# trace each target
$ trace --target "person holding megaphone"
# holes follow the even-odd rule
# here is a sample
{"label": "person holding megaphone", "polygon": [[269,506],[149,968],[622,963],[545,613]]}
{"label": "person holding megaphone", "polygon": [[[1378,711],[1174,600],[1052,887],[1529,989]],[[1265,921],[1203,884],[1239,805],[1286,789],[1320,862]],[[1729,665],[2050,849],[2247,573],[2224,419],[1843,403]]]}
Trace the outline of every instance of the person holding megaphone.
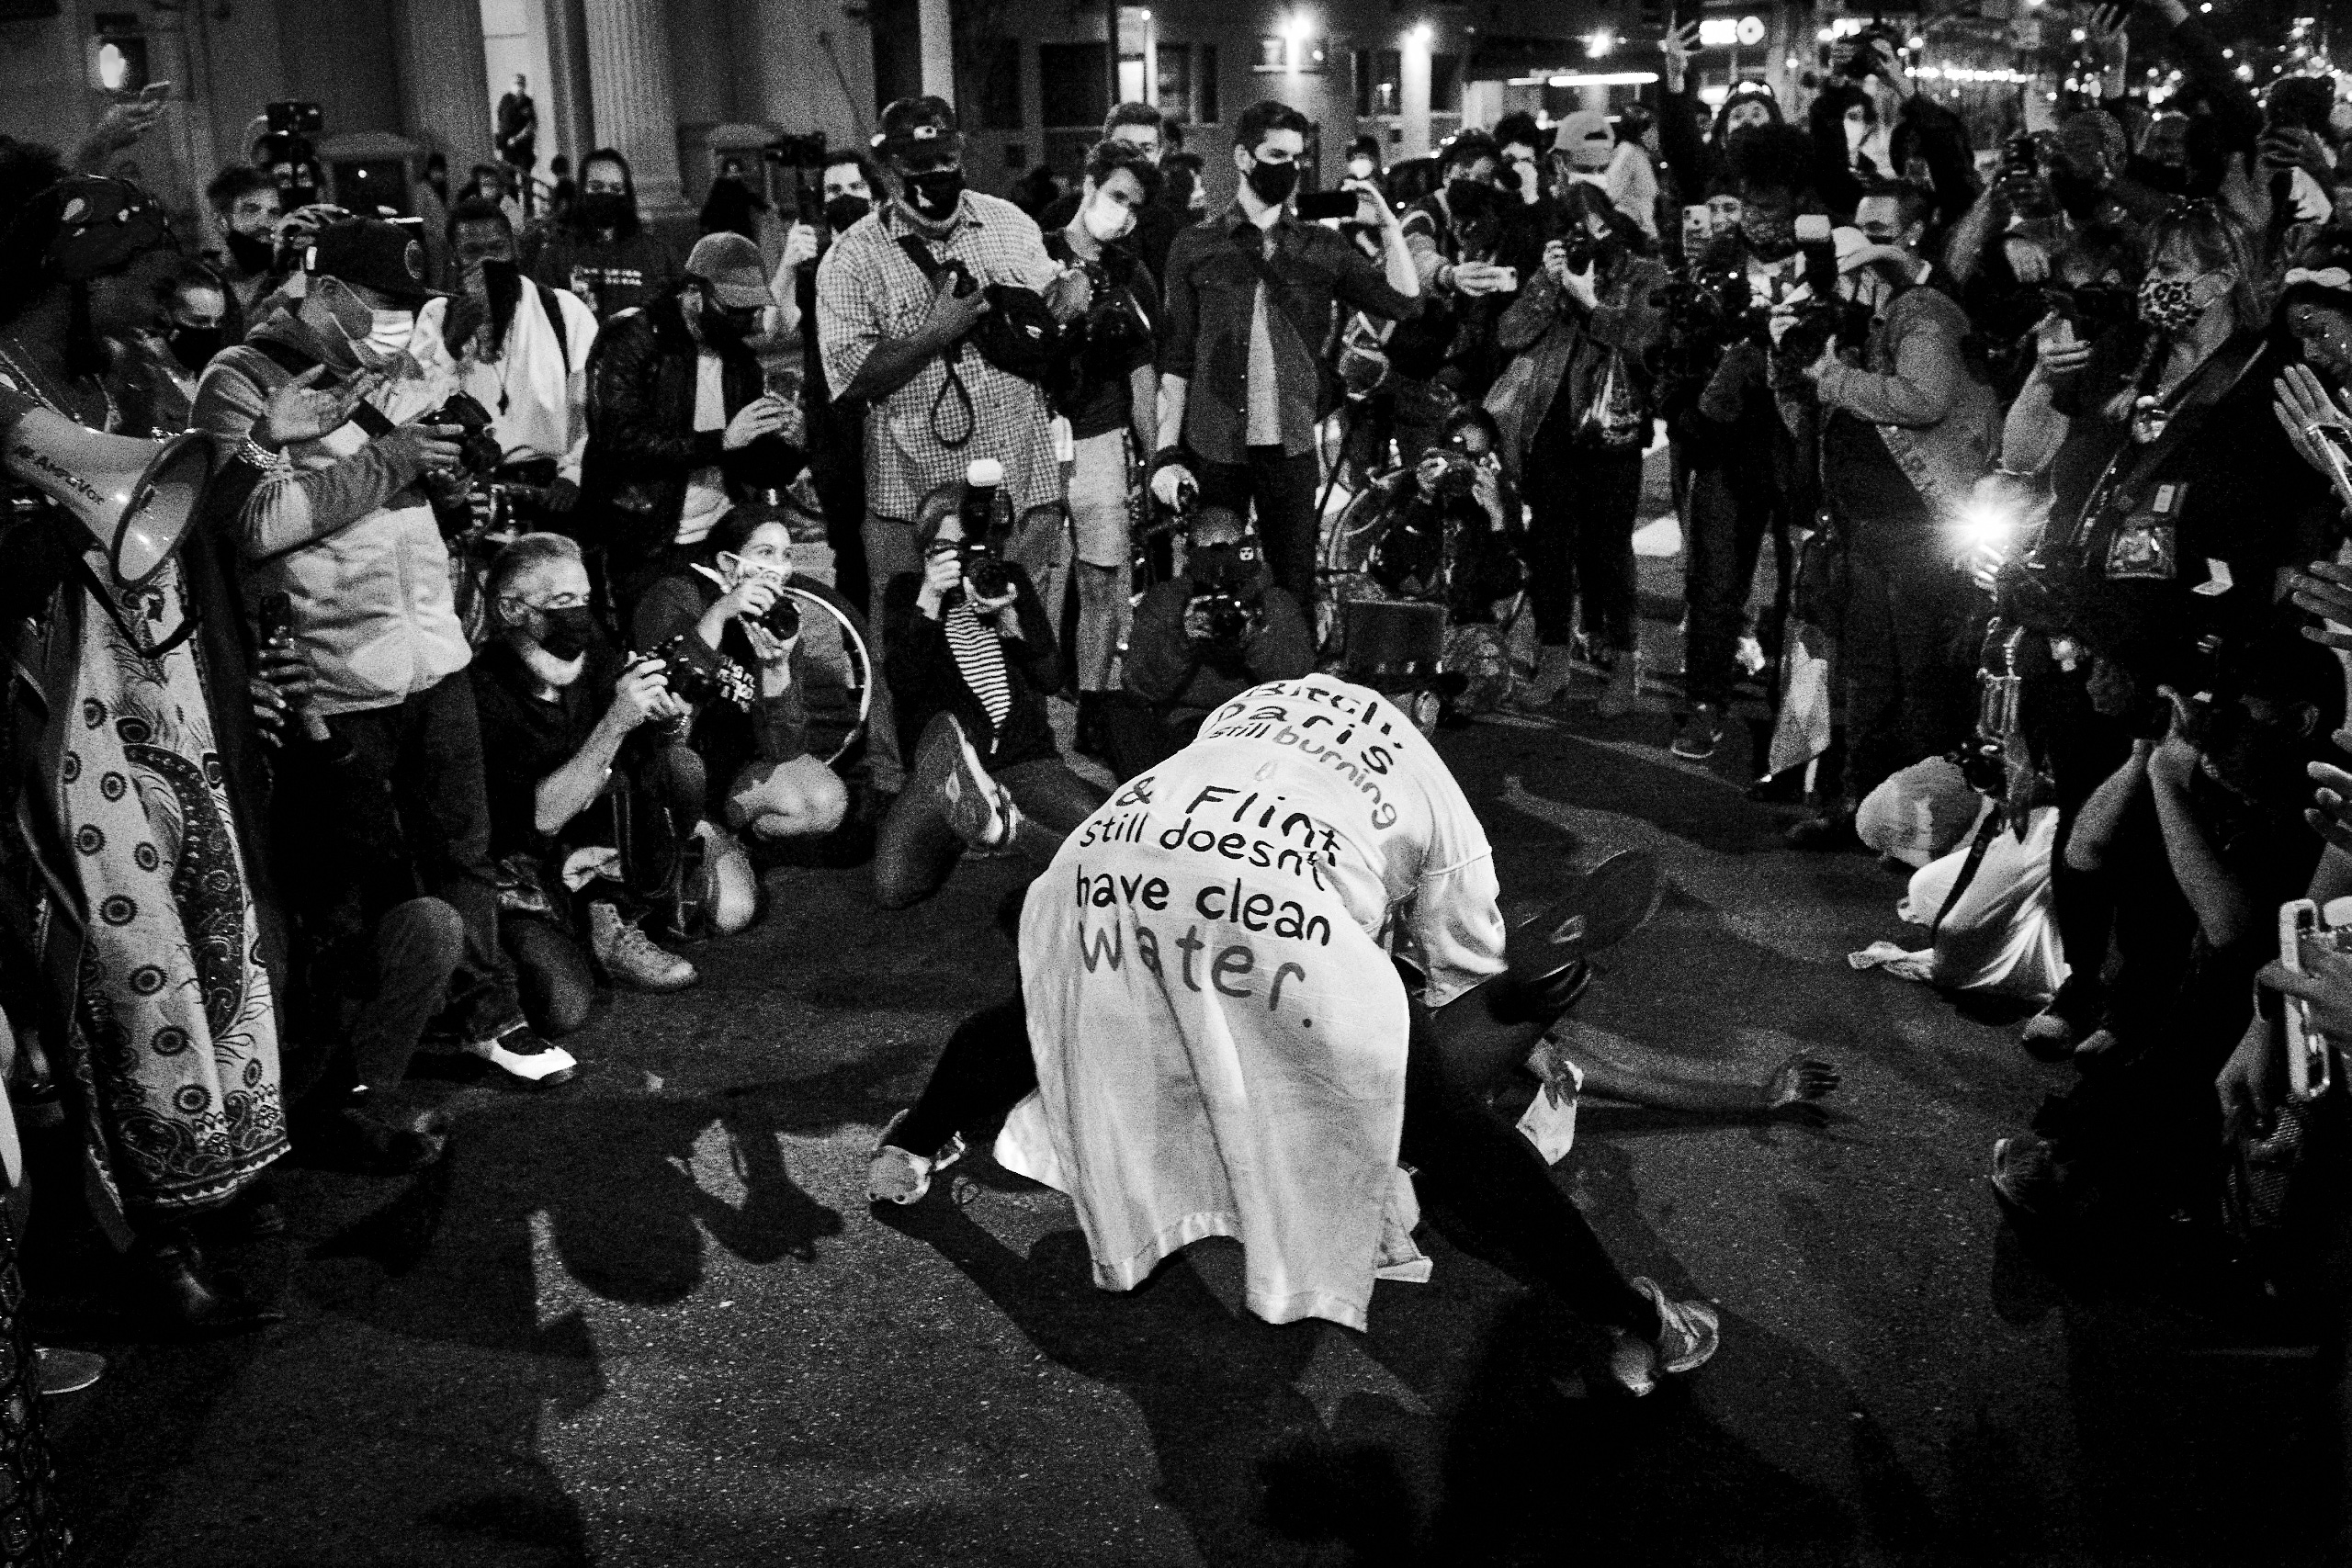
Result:
{"label": "person holding megaphone", "polygon": [[[262,1171],[285,1152],[272,911],[253,840],[252,718],[235,706],[216,710],[207,694],[241,691],[245,678],[217,571],[199,532],[209,506],[235,503],[259,475],[208,438],[132,439],[109,378],[107,342],[154,325],[175,260],[162,209],[141,188],[119,180],[77,175],[36,195],[0,235],[0,457],[19,504],[0,511],[0,633],[7,641],[6,702],[0,702],[0,792],[23,806],[0,830],[0,999],[21,1043],[17,1077],[30,1083],[74,1078],[95,1086],[86,1122],[100,1226],[130,1253],[136,1301],[180,1330],[252,1327],[270,1315],[205,1277],[191,1229],[267,1221]],[[343,400],[308,383],[291,384],[255,408],[256,439],[296,442],[342,421]]]}

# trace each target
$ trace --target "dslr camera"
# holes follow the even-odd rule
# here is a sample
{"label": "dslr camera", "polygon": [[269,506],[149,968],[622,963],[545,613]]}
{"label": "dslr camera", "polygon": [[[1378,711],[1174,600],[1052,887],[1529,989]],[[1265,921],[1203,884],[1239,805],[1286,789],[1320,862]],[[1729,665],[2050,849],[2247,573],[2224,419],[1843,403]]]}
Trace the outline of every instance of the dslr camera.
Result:
{"label": "dslr camera", "polygon": [[480,479],[494,472],[503,460],[503,446],[491,427],[492,416],[479,400],[463,391],[453,393],[441,406],[424,418],[424,423],[460,427],[458,473],[467,479]]}
{"label": "dslr camera", "polygon": [[279,101],[266,105],[266,134],[258,141],[256,164],[270,173],[279,189],[283,209],[288,211],[320,200],[316,152],[309,138],[323,130],[323,114],[319,104],[308,101]]}
{"label": "dslr camera", "polygon": [[827,133],[819,131],[806,134],[787,133],[780,135],[762,149],[762,158],[772,164],[793,168],[809,168],[822,166],[829,153]]}
{"label": "dslr camera", "polygon": [[1012,583],[1008,566],[999,556],[991,544],[984,540],[967,540],[958,547],[958,555],[966,584],[972,593],[982,599],[996,600],[1012,591]]}
{"label": "dslr camera", "polygon": [[1188,623],[1196,612],[1206,635],[1204,639],[1214,651],[1238,655],[1263,616],[1262,609],[1233,593],[1216,589],[1196,592],[1188,603]]}
{"label": "dslr camera", "polygon": [[1874,43],[1883,39],[1896,52],[1899,60],[1907,39],[1901,29],[1881,21],[1874,21],[1855,36],[1850,51],[1838,67],[1838,74],[1857,82],[1866,80],[1874,73],[1877,64]]}

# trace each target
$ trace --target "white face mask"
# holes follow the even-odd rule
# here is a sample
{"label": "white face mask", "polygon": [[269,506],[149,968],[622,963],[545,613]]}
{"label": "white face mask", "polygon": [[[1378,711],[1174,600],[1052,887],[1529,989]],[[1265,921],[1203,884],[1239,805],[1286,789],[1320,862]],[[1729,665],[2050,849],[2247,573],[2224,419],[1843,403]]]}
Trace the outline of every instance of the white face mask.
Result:
{"label": "white face mask", "polygon": [[1374,172],[1374,164],[1369,159],[1359,158],[1351,161],[1348,166],[1351,176],[1359,179],[1369,179]]}
{"label": "white face mask", "polygon": [[1087,232],[1100,243],[1120,239],[1133,228],[1135,220],[1132,210],[1105,194],[1097,193],[1084,209],[1083,220]]}
{"label": "white face mask", "polygon": [[395,356],[407,349],[414,330],[415,313],[412,310],[371,310],[371,327],[364,342],[366,347],[386,359]]}
{"label": "white face mask", "polygon": [[1849,155],[1860,151],[1868,135],[1870,127],[1867,120],[1857,115],[1849,115],[1843,122]]}

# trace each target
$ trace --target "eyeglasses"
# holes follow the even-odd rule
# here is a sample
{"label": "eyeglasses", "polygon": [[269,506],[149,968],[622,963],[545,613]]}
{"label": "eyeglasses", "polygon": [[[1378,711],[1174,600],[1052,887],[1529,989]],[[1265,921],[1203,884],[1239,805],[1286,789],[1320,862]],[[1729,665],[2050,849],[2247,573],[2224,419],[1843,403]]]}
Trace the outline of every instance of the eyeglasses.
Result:
{"label": "eyeglasses", "polygon": [[587,606],[589,600],[585,594],[566,592],[555,595],[542,602],[535,604],[526,604],[523,607],[546,612],[582,608]]}

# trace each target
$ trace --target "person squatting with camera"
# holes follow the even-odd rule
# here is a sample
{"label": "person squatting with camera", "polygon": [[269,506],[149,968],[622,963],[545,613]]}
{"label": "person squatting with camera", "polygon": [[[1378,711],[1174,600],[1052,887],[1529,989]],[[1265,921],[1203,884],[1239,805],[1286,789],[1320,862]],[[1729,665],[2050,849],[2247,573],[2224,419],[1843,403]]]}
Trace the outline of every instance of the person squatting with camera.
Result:
{"label": "person squatting with camera", "polygon": [[1250,687],[1270,681],[1303,677],[1315,667],[1313,628],[1297,601],[1273,582],[1261,547],[1242,517],[1229,508],[1200,505],[1190,517],[1184,567],[1177,575],[1147,590],[1137,604],[1123,664],[1123,694],[1105,706],[1103,732],[1113,776],[1123,784],[1190,744],[1207,715]]}
{"label": "person squatting with camera", "polygon": [[1061,688],[1061,666],[1049,616],[1028,572],[1005,549],[1013,531],[1001,473],[990,459],[976,459],[967,483],[941,487],[923,501],[914,528],[922,570],[896,574],[884,588],[883,635],[893,653],[884,667],[907,732],[919,736],[907,783],[882,820],[874,852],[876,898],[888,908],[902,908],[935,893],[966,851],[1045,857],[1102,802],[1104,792],[1069,770],[1054,735],[1045,700]]}

